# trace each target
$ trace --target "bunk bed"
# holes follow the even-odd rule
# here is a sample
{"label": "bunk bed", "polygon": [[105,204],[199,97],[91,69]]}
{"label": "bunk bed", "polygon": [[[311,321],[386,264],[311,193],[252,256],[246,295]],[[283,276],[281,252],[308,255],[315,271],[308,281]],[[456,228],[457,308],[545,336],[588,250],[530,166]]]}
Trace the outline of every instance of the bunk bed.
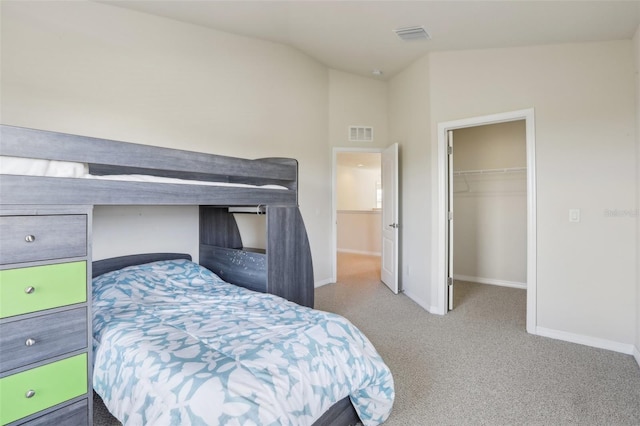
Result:
{"label": "bunk bed", "polygon": [[[13,293],[2,293],[4,304],[0,301],[0,329],[13,331],[30,322],[44,321],[51,324],[70,314],[78,322],[74,343],[57,344],[55,349],[40,351],[35,356],[15,365],[0,364],[0,411],[10,414],[0,415],[0,423],[31,421],[49,423],[53,421],[76,419],[77,424],[90,424],[92,412],[91,392],[93,371],[91,281],[127,268],[158,262],[189,261],[183,256],[149,254],[91,262],[92,208],[97,205],[198,205],[200,210],[200,240],[199,265],[190,264],[227,283],[254,291],[312,313],[314,284],[310,249],[305,227],[298,206],[298,180],[297,163],[294,159],[274,158],[251,160],[2,125],[0,131],[0,229],[3,241],[0,245],[0,290],[4,291],[13,275],[50,277],[74,275],[79,286],[86,285],[76,298],[39,302],[16,312],[10,306],[23,304],[22,297],[41,297],[47,290],[12,289]],[[77,381],[77,388],[55,400],[28,406],[21,401],[7,399],[9,385],[15,377],[27,375],[68,361],[84,372]],[[383,412],[371,417],[362,403],[354,408],[354,395],[343,397],[323,413],[305,414],[305,419],[314,419],[314,425],[356,424],[359,412],[366,424],[376,424],[388,417],[393,399],[393,381],[385,365],[378,373],[386,377],[383,387]],[[252,250],[244,247],[233,213],[234,209],[264,214],[266,218],[266,250]],[[13,347],[12,339],[24,342],[25,333],[12,332],[3,334],[3,353]],[[365,351],[375,358],[378,354],[371,348]],[[5,352],[3,360],[12,356],[13,352]],[[56,284],[64,287],[65,278]],[[19,408],[5,410],[10,405]],[[31,394],[29,401],[38,399]]]}

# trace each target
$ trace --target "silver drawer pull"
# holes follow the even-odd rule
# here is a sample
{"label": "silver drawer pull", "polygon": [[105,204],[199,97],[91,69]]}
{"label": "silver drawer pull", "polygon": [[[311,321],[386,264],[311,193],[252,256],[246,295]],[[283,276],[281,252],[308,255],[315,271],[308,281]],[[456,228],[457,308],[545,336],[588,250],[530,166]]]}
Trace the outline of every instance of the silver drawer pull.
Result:
{"label": "silver drawer pull", "polygon": [[26,236],[25,237],[25,241],[29,243],[32,242],[34,242],[36,239],[37,238],[33,235],[28,235]]}
{"label": "silver drawer pull", "polygon": [[28,286],[30,287],[25,288],[25,290],[24,290],[26,294],[30,294],[34,293],[35,289],[33,286]]}
{"label": "silver drawer pull", "polygon": [[36,392],[33,390],[29,390],[25,393],[25,397],[28,398],[33,398],[31,397],[35,396]]}
{"label": "silver drawer pull", "polygon": [[25,342],[25,345],[28,346],[32,346],[36,344],[36,340],[32,338],[28,338]]}

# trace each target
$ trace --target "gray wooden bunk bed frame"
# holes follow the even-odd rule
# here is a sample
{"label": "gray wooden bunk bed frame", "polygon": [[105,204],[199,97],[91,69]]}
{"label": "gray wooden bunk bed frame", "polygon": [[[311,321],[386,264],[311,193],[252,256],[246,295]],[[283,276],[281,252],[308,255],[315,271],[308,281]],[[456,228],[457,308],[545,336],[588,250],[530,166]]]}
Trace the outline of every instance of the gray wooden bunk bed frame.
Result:
{"label": "gray wooden bunk bed frame", "polygon": [[[298,165],[296,159],[284,158],[246,159],[129,143],[63,133],[0,125],[0,155],[5,156],[87,163],[91,175],[138,174],[201,181],[256,185],[280,185],[287,189],[273,189],[254,186],[239,187],[55,177],[12,175],[0,175],[0,208],[35,211],[39,208],[74,206],[116,205],[198,205],[200,210],[199,263],[229,282],[258,291],[275,294],[302,305],[313,307],[314,281],[310,248],[305,227],[298,206]],[[266,250],[245,249],[231,209],[238,207],[248,207],[266,216]],[[354,425],[360,420],[347,397],[337,403],[318,420],[315,425]],[[93,275],[133,264],[145,263],[158,257],[152,254],[95,261]]]}

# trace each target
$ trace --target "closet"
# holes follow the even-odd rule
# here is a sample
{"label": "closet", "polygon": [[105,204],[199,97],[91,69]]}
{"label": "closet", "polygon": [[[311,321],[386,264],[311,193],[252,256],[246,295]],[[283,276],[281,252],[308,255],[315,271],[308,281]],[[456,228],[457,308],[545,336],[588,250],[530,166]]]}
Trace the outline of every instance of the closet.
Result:
{"label": "closet", "polygon": [[454,229],[453,250],[454,262],[453,277],[457,280],[522,288],[526,288],[527,268],[527,186],[525,120],[458,129],[454,130],[453,157],[453,215]]}

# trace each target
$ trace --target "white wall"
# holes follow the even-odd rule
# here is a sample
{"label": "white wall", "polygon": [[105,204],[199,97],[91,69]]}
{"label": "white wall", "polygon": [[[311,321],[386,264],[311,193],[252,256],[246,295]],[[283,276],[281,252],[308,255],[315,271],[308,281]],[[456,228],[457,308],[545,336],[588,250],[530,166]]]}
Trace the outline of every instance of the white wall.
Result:
{"label": "white wall", "polygon": [[[331,275],[329,257],[331,242],[327,229],[331,229],[331,153],[327,147],[329,75],[327,68],[294,49],[281,45],[214,31],[200,27],[93,2],[2,2],[2,63],[1,98],[2,123],[198,151],[252,158],[271,156],[295,157],[299,162],[301,212],[306,224],[312,251],[316,281]],[[137,208],[117,209],[100,207],[96,209],[94,251],[96,258],[128,253],[176,242],[174,249],[188,251],[197,257],[197,208],[164,209],[160,212]],[[132,238],[113,232],[116,220],[125,229],[139,229],[139,236]],[[167,216],[185,216],[179,230],[167,229]]]}
{"label": "white wall", "polygon": [[170,252],[189,253],[194,259],[198,259],[198,243],[199,239],[198,226],[198,207],[186,206],[95,206],[94,211],[93,241],[92,254],[94,260],[102,259],[129,254],[159,252]]}
{"label": "white wall", "polygon": [[[454,227],[454,278],[460,280],[525,288],[527,277],[527,200],[526,171],[506,172],[454,175],[453,197]],[[504,123],[458,129],[453,132],[453,171],[457,172],[526,167],[526,151],[525,122],[521,120]]]}
{"label": "white wall", "polygon": [[[416,161],[405,165],[402,173],[404,191],[416,194],[416,200],[403,200],[403,246],[406,268],[410,268],[411,276],[405,275],[405,287],[418,302],[426,306],[433,304],[438,293],[430,274],[433,260],[425,245],[434,249],[438,239],[437,208],[437,123],[534,107],[536,128],[538,250],[537,317],[539,330],[554,330],[577,336],[586,336],[600,342],[628,345],[635,340],[636,296],[636,218],[606,216],[606,209],[634,209],[636,196],[635,113],[633,63],[630,40],[613,42],[435,53],[413,65],[391,81],[391,137],[399,137],[403,129],[419,129],[404,147],[403,159]],[[569,208],[582,208],[582,222],[568,223]],[[418,218],[432,224],[429,228],[418,225]]]}
{"label": "white wall", "polygon": [[527,167],[526,155],[525,120],[518,120],[509,122],[471,127],[454,130],[454,157],[453,171],[467,170]]}
{"label": "white wall", "polygon": [[356,167],[343,165],[338,165],[336,170],[337,226],[337,251],[373,255],[381,255],[381,211],[376,209],[377,186],[381,181],[381,168]]}
{"label": "white wall", "polygon": [[369,255],[381,255],[382,225],[380,211],[338,211],[337,218],[337,251]]}
{"label": "white wall", "polygon": [[389,81],[389,117],[390,139],[400,145],[400,240],[400,280],[403,291],[425,309],[432,310],[435,302],[431,294],[436,289],[431,284],[431,261],[432,251],[431,242],[435,235],[433,222],[431,192],[432,172],[436,163],[435,150],[432,154],[430,143],[431,124],[430,119],[429,56],[420,59]]}
{"label": "white wall", "polygon": [[336,170],[337,190],[337,210],[351,210],[370,211],[376,208],[376,200],[377,186],[381,181],[381,169],[351,167],[338,165]]}
{"label": "white wall", "polygon": [[[383,148],[391,144],[388,135],[388,96],[387,83],[373,78],[367,78],[335,70],[329,70],[329,142],[331,147],[365,148]],[[348,126],[372,126],[374,131],[374,140],[370,142],[353,142],[348,140]]]}

